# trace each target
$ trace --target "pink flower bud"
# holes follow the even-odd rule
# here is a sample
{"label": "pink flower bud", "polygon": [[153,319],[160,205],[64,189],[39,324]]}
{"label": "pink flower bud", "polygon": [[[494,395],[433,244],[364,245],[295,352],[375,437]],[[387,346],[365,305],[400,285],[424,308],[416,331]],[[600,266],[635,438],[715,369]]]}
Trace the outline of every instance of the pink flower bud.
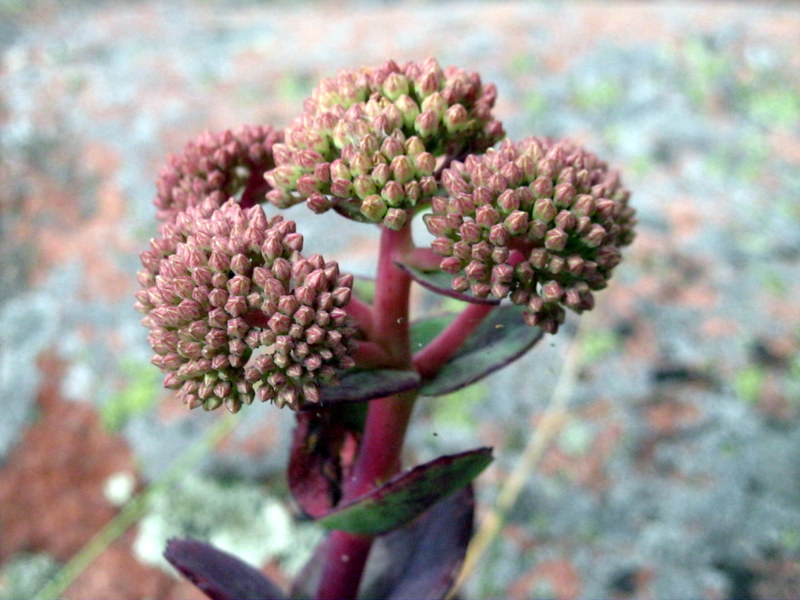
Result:
{"label": "pink flower bud", "polygon": [[453,242],[451,239],[444,237],[437,237],[431,244],[431,248],[436,255],[443,256],[448,256],[452,250]]}
{"label": "pink flower bud", "polygon": [[506,246],[509,244],[511,236],[503,224],[498,223],[492,226],[489,233],[489,242],[495,246]]}
{"label": "pink flower bud", "polygon": [[306,205],[310,210],[316,214],[321,214],[329,210],[333,205],[333,201],[326,195],[315,191],[310,193],[306,201]]}
{"label": "pink flower bud", "polygon": [[392,173],[395,181],[402,183],[408,182],[414,177],[415,173],[414,167],[408,156],[401,155],[393,158],[390,166],[391,166]]}
{"label": "pink flower bud", "polygon": [[500,216],[497,210],[493,207],[489,205],[478,206],[476,212],[475,221],[480,225],[487,228],[490,228],[499,222]]}
{"label": "pink flower bud", "polygon": [[389,208],[387,211],[382,223],[389,229],[397,231],[401,229],[405,226],[408,216],[405,210],[398,208]]}
{"label": "pink flower bud", "polygon": [[536,198],[551,198],[553,193],[553,187],[552,180],[546,177],[540,176],[529,185],[529,189]]}
{"label": "pink flower bud", "polygon": [[482,236],[482,230],[480,226],[473,221],[467,221],[461,225],[459,232],[462,240],[468,244],[473,244],[478,242]]}
{"label": "pink flower bud", "polygon": [[425,138],[432,136],[437,131],[439,124],[439,116],[432,110],[425,110],[418,115],[414,123],[414,128],[416,132],[420,137]]}
{"label": "pink flower bud", "polygon": [[426,152],[421,152],[413,159],[416,175],[420,177],[425,176],[429,176],[434,173],[436,166],[436,159],[433,154]]}
{"label": "pink flower bud", "polygon": [[352,292],[351,288],[347,287],[338,287],[332,292],[333,300],[334,305],[338,307],[346,306],[350,301]]}
{"label": "pink flower bud", "polygon": [[474,260],[468,264],[464,270],[466,275],[473,281],[483,281],[487,280],[489,275],[485,264]]}
{"label": "pink flower bud", "polygon": [[491,255],[492,250],[492,246],[486,241],[483,240],[471,246],[471,255],[472,259],[481,262],[486,262]]}
{"label": "pink flower bud", "polygon": [[463,131],[469,124],[469,116],[465,107],[459,104],[452,105],[444,113],[443,122],[447,130],[451,133],[457,133]]}
{"label": "pink flower bud", "polygon": [[569,235],[562,230],[563,229],[555,228],[548,231],[547,232],[544,239],[544,245],[548,250],[559,251],[563,250],[566,246]]}
{"label": "pink flower bud", "polygon": [[393,207],[399,207],[405,198],[403,186],[398,181],[388,181],[381,191],[381,196],[388,206]]}
{"label": "pink flower bud", "polygon": [[248,277],[241,275],[236,275],[228,281],[227,287],[230,294],[238,296],[245,296],[249,294],[251,281]]}
{"label": "pink flower bud", "polygon": [[588,247],[593,248],[600,246],[606,238],[606,231],[600,224],[594,224],[583,238],[583,241]]}
{"label": "pink flower bud", "polygon": [[337,197],[344,198],[351,197],[354,193],[354,189],[351,181],[347,179],[334,179],[331,184],[330,190],[331,194]]}
{"label": "pink flower bud", "polygon": [[487,283],[479,282],[473,282],[470,286],[470,290],[473,295],[479,298],[484,298],[488,297],[491,291],[491,285]]}
{"label": "pink flower bud", "polygon": [[226,302],[224,308],[227,313],[234,317],[238,317],[246,313],[248,309],[247,300],[241,296],[230,296]]}

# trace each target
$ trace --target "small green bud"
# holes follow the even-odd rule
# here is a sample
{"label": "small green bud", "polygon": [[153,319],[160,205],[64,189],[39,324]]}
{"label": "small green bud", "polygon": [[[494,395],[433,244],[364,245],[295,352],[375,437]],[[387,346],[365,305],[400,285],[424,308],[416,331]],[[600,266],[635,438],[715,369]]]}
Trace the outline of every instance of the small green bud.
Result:
{"label": "small green bud", "polygon": [[387,212],[387,207],[379,195],[373,194],[364,198],[360,208],[361,213],[370,220],[374,222],[379,222],[383,219]]}

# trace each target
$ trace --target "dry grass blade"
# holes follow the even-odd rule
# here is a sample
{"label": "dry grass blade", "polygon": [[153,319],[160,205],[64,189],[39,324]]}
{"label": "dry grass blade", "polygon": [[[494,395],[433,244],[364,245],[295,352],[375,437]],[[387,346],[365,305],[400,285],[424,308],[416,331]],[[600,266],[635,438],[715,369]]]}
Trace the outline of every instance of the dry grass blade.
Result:
{"label": "dry grass blade", "polygon": [[590,329],[591,325],[585,315],[578,323],[578,329],[566,352],[566,356],[546,409],[536,429],[526,445],[512,472],[501,489],[494,505],[483,519],[478,530],[470,544],[463,566],[455,583],[446,598],[449,600],[454,597],[480,561],[499,533],[508,513],[515,503],[528,477],[534,472],[546,449],[561,430],[568,416],[567,404],[572,395],[581,361],[580,347],[584,332]]}

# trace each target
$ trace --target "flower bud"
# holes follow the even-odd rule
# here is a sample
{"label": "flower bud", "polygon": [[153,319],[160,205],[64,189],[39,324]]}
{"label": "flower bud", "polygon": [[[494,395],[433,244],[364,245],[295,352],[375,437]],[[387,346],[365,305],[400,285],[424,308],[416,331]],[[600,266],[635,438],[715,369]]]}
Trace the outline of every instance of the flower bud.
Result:
{"label": "flower bud", "polygon": [[387,208],[380,196],[375,194],[365,197],[360,207],[360,212],[371,221],[376,222],[380,222],[386,214]]}
{"label": "flower bud", "polygon": [[545,236],[544,243],[546,249],[556,251],[560,251],[564,249],[568,240],[568,235],[562,230],[558,228],[550,229]]}
{"label": "flower bud", "polygon": [[393,230],[400,230],[405,226],[407,219],[407,212],[398,208],[389,208],[383,222],[386,227]]}

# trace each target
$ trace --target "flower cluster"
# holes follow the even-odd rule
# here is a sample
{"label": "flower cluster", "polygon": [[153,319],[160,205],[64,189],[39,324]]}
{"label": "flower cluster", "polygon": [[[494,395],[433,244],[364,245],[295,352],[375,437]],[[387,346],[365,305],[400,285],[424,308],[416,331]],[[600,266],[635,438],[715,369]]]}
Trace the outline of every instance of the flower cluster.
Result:
{"label": "flower cluster", "polygon": [[525,320],[554,334],[565,317],[564,306],[578,312],[592,308],[594,301],[591,291],[605,288],[612,270],[621,259],[620,248],[633,240],[634,211],[628,204],[629,193],[620,183],[619,175],[594,155],[566,141],[553,142],[546,139],[531,137],[519,143],[505,142],[496,150],[490,149],[483,155],[471,155],[463,162],[455,162],[442,173],[442,184],[449,195],[433,198],[432,211],[425,219],[428,229],[436,238],[432,244],[433,251],[443,257],[439,268],[454,275],[452,287],[459,292],[470,292],[477,297],[510,297],[512,302],[526,307]]}
{"label": "flower cluster", "polygon": [[223,404],[233,412],[257,398],[297,409],[307,402],[319,402],[321,383],[335,383],[337,370],[352,367],[356,330],[342,307],[349,303],[353,277],[339,273],[338,265],[317,255],[302,257],[303,236],[295,231],[295,222],[267,217],[260,205],[245,209],[231,199],[219,207],[210,198],[179,213],[173,222],[162,226],[162,236],[151,241],[151,248],[140,255],[144,269],[140,272],[136,308],[146,315],[142,322],[151,329],[149,340],[154,350],[153,363],[166,372],[164,387],[179,390],[178,396],[192,408],[202,406],[209,411]]}
{"label": "flower cluster", "polygon": [[266,193],[268,188],[262,174],[274,166],[272,150],[274,144],[283,140],[283,134],[268,126],[246,126],[235,132],[229,130],[214,134],[207,132],[186,145],[182,154],[170,157],[170,161],[160,174],[157,184],[157,195],[154,201],[158,211],[158,218],[166,222],[173,222],[182,211],[209,198],[218,208],[231,197],[241,193],[244,205],[252,205],[257,200],[248,197]]}
{"label": "flower cluster", "polygon": [[451,67],[443,70],[433,58],[418,63],[407,63],[402,67],[391,61],[380,67],[341,72],[338,77],[324,80],[304,103],[304,113],[286,131],[285,142],[274,147],[276,168],[267,173],[267,180],[273,188],[266,197],[278,207],[287,207],[305,200],[312,211],[320,213],[332,208],[353,219],[384,224],[393,229],[403,228],[409,210],[431,199],[439,190],[435,171],[446,160],[485,150],[504,136],[501,124],[490,114],[497,94],[493,85],[482,85],[479,75]]}

